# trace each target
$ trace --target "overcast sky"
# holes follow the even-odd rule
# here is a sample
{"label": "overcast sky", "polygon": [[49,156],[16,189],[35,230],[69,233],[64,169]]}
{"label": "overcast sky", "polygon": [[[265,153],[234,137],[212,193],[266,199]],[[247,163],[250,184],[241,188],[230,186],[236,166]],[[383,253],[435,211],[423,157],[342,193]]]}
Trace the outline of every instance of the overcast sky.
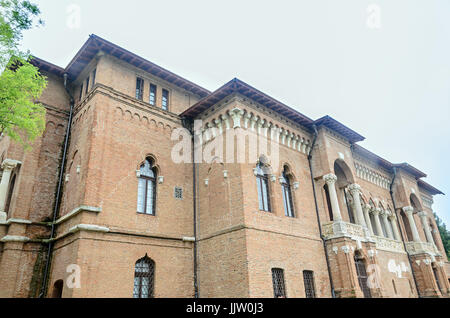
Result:
{"label": "overcast sky", "polygon": [[35,0],[40,6],[46,26],[27,32],[24,37],[24,46],[37,56],[64,68],[91,34],[96,34],[186,78],[212,91],[236,77],[296,109],[314,119],[328,114],[367,138],[361,145],[394,163],[407,162],[428,174],[427,181],[448,195],[435,197],[434,209],[450,228],[450,121],[450,0],[362,0],[258,1],[240,0],[140,1],[136,0],[120,1],[91,0],[77,1]]}

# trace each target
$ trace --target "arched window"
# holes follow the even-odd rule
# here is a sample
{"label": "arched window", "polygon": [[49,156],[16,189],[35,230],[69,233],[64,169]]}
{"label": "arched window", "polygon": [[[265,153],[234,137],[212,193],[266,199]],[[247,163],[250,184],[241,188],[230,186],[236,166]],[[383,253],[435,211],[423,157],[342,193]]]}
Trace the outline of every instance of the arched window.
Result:
{"label": "arched window", "polygon": [[258,195],[259,205],[259,210],[261,211],[270,212],[271,210],[270,204],[269,187],[269,180],[268,175],[265,171],[266,169],[262,163],[261,162],[257,165],[256,170],[256,179]]}
{"label": "arched window", "polygon": [[137,212],[146,214],[155,215],[156,191],[156,170],[153,163],[150,159],[146,159],[146,161],[141,165],[140,170],[140,174],[138,186],[138,193]]}
{"label": "arched window", "polygon": [[290,179],[288,173],[288,169],[285,165],[282,175],[281,179],[282,191],[285,214],[285,215],[289,217],[295,217],[294,210],[293,202],[292,198],[291,185]]}
{"label": "arched window", "polygon": [[154,262],[146,255],[145,257],[137,261],[135,265],[134,287],[133,296],[135,298],[154,298]]}
{"label": "arched window", "polygon": [[53,288],[52,297],[53,298],[62,298],[63,288],[64,285],[63,280],[57,280],[54,284]]}

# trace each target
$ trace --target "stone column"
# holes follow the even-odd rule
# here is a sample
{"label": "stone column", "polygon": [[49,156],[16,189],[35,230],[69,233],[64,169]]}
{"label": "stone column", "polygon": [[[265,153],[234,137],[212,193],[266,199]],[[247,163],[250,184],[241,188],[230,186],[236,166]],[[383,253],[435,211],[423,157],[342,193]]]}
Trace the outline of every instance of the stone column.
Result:
{"label": "stone column", "polygon": [[353,198],[353,201],[355,205],[357,221],[361,226],[366,227],[367,227],[364,217],[363,211],[362,209],[360,197],[360,193],[361,187],[357,184],[353,184],[348,187],[348,188]]}
{"label": "stone column", "polygon": [[371,235],[374,235],[374,233],[371,222],[370,218],[370,214],[369,214],[371,207],[369,204],[365,204],[363,209],[364,213],[365,220],[368,228]]}
{"label": "stone column", "polygon": [[[3,172],[0,184],[0,214],[3,214],[4,217],[6,217],[5,207],[6,203],[8,188],[9,185],[12,172],[17,165],[21,163],[20,162],[15,160],[7,159],[0,165],[3,170]],[[0,220],[2,217],[2,215],[0,215]]]}
{"label": "stone column", "polygon": [[403,208],[403,210],[407,216],[410,226],[413,237],[413,240],[417,242],[421,242],[416,225],[414,220],[413,213],[414,209],[410,206],[407,206]]}
{"label": "stone column", "polygon": [[337,182],[337,177],[333,174],[331,173],[324,176],[323,179],[327,184],[332,208],[333,218],[334,221],[342,221],[337,195],[335,185],[336,180]]}
{"label": "stone column", "polygon": [[396,218],[394,214],[391,214],[389,217],[389,219],[392,225],[392,228],[394,232],[394,237],[397,241],[401,241],[401,237],[396,223]]}
{"label": "stone column", "polygon": [[382,225],[381,227],[380,219],[380,215],[381,209],[377,208],[376,208],[372,210],[372,212],[374,215],[375,222],[377,235],[379,236],[383,236]]}
{"label": "stone column", "polygon": [[388,211],[385,210],[383,214],[382,215],[388,237],[391,239],[395,239],[394,238],[388,218]]}
{"label": "stone column", "polygon": [[430,229],[427,220],[427,213],[424,211],[420,212],[418,214],[421,220],[425,233],[427,240],[430,243],[434,243],[434,240]]}

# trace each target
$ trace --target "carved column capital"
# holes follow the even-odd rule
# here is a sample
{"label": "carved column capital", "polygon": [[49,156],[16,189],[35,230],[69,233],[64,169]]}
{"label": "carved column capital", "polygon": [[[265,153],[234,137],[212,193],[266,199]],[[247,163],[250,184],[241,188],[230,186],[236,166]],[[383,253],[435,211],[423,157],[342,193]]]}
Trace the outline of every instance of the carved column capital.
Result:
{"label": "carved column capital", "polygon": [[355,183],[356,184],[352,184],[348,186],[348,188],[350,192],[353,196],[358,195],[361,191],[361,186]]}
{"label": "carved column capital", "polygon": [[21,162],[16,160],[9,159],[5,159],[1,165],[1,168],[4,170],[13,170],[16,166],[21,164]]}
{"label": "carved column capital", "polygon": [[405,208],[404,206],[402,210],[408,215],[408,214],[412,215],[414,210],[415,209],[411,206],[406,206]]}
{"label": "carved column capital", "polygon": [[426,218],[427,216],[427,212],[423,211],[419,212],[418,211],[417,215],[422,218]]}
{"label": "carved column capital", "polygon": [[337,176],[331,173],[329,174],[328,174],[324,176],[323,175],[323,180],[329,185],[334,185],[337,180]]}

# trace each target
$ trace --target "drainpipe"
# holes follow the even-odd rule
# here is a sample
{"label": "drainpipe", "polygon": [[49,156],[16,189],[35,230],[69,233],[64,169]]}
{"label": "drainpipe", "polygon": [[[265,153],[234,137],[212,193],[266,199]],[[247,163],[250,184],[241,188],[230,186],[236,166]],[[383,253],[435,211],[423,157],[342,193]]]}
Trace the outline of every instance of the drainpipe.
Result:
{"label": "drainpipe", "polygon": [[314,149],[317,140],[318,134],[316,125],[313,125],[314,133],[314,137],[311,149],[308,155],[308,160],[311,178],[314,198],[315,206],[316,213],[319,231],[320,236],[322,240],[325,256],[327,267],[330,283],[332,298],[336,298],[334,286],[331,274],[329,259],[326,248],[326,242],[322,234],[322,229],[320,220],[318,204],[315,185],[313,172],[312,165],[312,153]]}
{"label": "drainpipe", "polygon": [[[393,193],[393,187],[397,174],[397,168],[393,166],[393,178],[390,185],[390,195],[393,203],[393,207],[396,214],[397,214],[397,210],[396,203]],[[407,253],[407,255],[411,270],[414,282],[418,297],[421,298],[420,292],[418,286],[416,276],[415,276],[412,263],[411,258],[408,252]],[[399,217],[397,217],[397,226],[398,226],[401,237],[405,251],[407,251],[406,243],[405,239],[404,238],[403,233],[401,230],[400,224]]]}
{"label": "drainpipe", "polygon": [[73,113],[74,103],[74,99],[71,93],[67,87],[67,78],[68,76],[66,72],[64,75],[64,87],[66,91],[69,96],[70,104],[70,110],[68,122],[66,132],[64,144],[63,155],[60,170],[55,203],[53,212],[53,216],[51,228],[51,234],[49,240],[48,250],[41,289],[39,296],[39,298],[44,298],[46,293],[47,286],[47,282],[49,274],[52,253],[54,244],[53,241],[55,234],[56,225],[55,223],[58,216],[60,205],[61,195],[63,182],[63,178],[65,170],[66,159],[71,128]]}
{"label": "drainpipe", "polygon": [[197,233],[197,172],[195,160],[195,136],[193,120],[187,118],[183,118],[182,121],[183,126],[188,129],[191,135],[191,148],[192,154],[193,176],[193,230],[195,241],[194,239],[193,262],[194,289],[194,297],[199,299],[198,282],[198,274],[197,276],[198,269],[197,256],[198,252]]}

